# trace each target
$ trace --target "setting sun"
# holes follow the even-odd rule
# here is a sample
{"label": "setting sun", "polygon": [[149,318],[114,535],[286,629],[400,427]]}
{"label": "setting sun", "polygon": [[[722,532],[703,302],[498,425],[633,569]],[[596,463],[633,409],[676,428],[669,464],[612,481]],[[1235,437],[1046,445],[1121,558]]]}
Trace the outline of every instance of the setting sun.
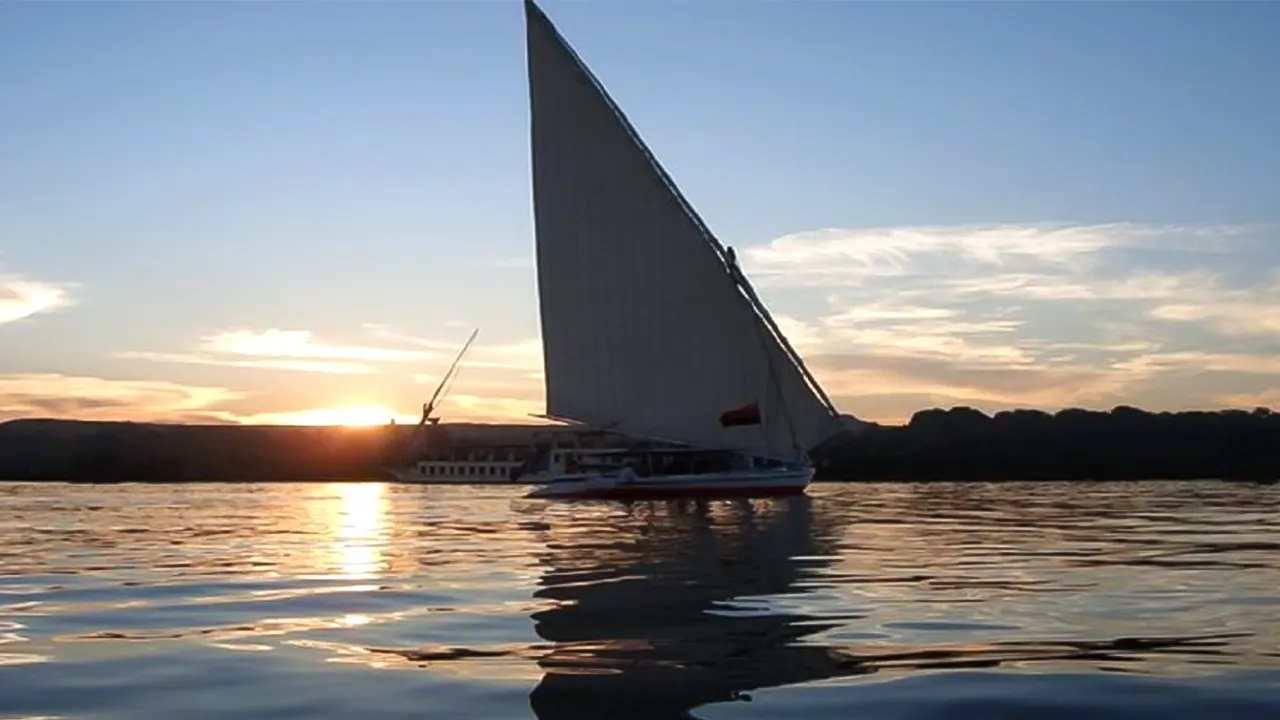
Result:
{"label": "setting sun", "polygon": [[405,422],[406,418],[397,415],[395,411],[383,406],[371,405],[354,405],[332,408],[317,408],[285,413],[271,414],[269,418],[265,417],[256,418],[259,422],[266,420],[273,424],[335,426],[370,426],[387,424],[394,418],[398,423]]}

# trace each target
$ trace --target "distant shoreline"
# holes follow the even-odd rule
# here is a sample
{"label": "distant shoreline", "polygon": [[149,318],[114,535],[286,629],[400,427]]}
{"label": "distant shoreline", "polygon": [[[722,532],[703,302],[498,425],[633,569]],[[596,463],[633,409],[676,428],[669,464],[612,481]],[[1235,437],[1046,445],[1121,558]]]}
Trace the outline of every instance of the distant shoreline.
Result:
{"label": "distant shoreline", "polygon": [[[134,485],[200,485],[221,484],[252,485],[383,484],[410,487],[464,487],[473,488],[530,487],[530,484],[514,483],[439,483],[407,482],[389,478],[350,477],[344,478],[231,480],[205,479],[170,480],[75,480],[56,478],[0,479],[0,484]],[[1280,484],[1280,479],[1243,479],[1212,477],[1152,477],[1148,478],[1113,479],[1091,478],[1066,479],[1033,478],[1025,479],[1010,478],[985,480],[930,478],[869,479],[857,480],[815,479],[810,486],[844,485],[929,484],[1067,484],[1138,483],[1193,483],[1216,482],[1263,486]]]}
{"label": "distant shoreline", "polygon": [[[1220,479],[1256,483],[1273,483],[1280,475],[1280,415],[1268,409],[1152,413],[1124,406],[1105,411],[1066,409],[1052,414],[1033,410],[1004,411],[990,416],[968,407],[922,410],[903,426],[864,425],[841,434],[810,452],[817,466],[816,482],[1119,482]],[[364,427],[199,425],[28,420],[0,422],[0,477],[12,481],[85,482],[227,482],[244,483],[397,482],[387,470],[396,465],[415,427],[402,425]],[[556,427],[532,424],[445,424],[431,427],[431,442],[468,447],[529,446],[536,435]]]}

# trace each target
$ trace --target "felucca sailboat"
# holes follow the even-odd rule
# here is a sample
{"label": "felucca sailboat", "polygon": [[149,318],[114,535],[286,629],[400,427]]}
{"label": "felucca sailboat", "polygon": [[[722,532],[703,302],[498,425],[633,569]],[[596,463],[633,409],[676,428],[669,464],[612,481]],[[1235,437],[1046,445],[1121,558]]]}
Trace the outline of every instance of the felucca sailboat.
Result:
{"label": "felucca sailboat", "polygon": [[616,432],[639,441],[621,462],[614,452],[608,466],[560,475],[530,492],[530,497],[618,498],[657,495],[769,495],[802,492],[814,474],[807,451],[841,429],[838,413],[737,266],[734,256],[709,230],[600,83],[532,0],[524,2],[531,115],[532,165],[538,295],[543,346],[547,419]]}

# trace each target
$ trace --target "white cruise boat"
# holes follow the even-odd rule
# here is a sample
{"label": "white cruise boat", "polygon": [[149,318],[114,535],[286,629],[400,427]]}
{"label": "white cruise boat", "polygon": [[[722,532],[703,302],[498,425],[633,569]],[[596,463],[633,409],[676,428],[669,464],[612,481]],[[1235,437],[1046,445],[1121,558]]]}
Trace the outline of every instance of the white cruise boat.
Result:
{"label": "white cruise boat", "polygon": [[569,431],[553,428],[535,433],[532,443],[499,445],[451,441],[444,426],[433,424],[414,439],[423,447],[413,460],[390,471],[399,482],[426,484],[537,484],[549,482],[552,478],[575,476],[590,470],[613,470],[621,468],[627,461],[628,449],[620,445],[626,441],[608,433]]}
{"label": "white cruise boat", "polygon": [[473,447],[462,447],[436,452],[427,452],[406,466],[392,469],[392,473],[400,482],[434,484],[512,484],[512,471],[522,468],[530,451],[526,446],[489,448]]}

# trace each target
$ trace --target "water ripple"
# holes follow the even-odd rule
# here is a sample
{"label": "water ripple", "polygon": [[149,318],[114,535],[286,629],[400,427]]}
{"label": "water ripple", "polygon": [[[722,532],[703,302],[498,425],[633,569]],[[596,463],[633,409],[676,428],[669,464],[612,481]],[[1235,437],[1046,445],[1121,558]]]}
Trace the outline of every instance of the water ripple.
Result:
{"label": "water ripple", "polygon": [[776,501],[568,504],[525,500],[505,488],[433,488],[374,484],[0,485],[0,718],[264,717],[439,717],[660,718],[785,716],[891,718],[974,717],[1280,717],[1280,493],[1272,487],[1207,483],[1023,483],[818,485],[806,497]]}

